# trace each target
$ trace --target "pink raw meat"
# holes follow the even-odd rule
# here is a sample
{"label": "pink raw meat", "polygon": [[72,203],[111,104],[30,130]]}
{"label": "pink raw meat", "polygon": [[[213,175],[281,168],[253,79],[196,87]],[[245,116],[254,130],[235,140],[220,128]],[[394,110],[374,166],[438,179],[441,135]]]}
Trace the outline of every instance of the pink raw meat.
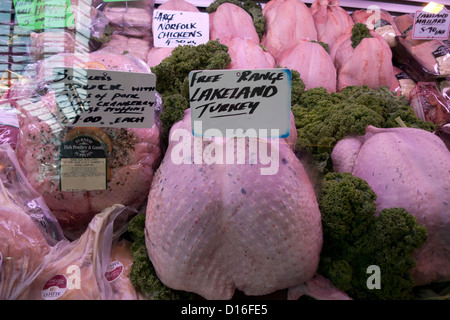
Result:
{"label": "pink raw meat", "polygon": [[261,46],[253,41],[249,39],[235,38],[228,43],[228,52],[231,59],[231,63],[227,69],[264,69],[275,68],[275,61],[271,54],[263,50]]}
{"label": "pink raw meat", "polygon": [[332,152],[333,169],[338,172],[348,172],[367,181],[370,186],[377,195],[376,203],[378,212],[385,208],[401,207],[416,217],[418,221],[428,229],[428,239],[422,248],[413,253],[417,263],[416,267],[411,272],[417,286],[430,283],[450,280],[450,231],[450,153],[442,140],[434,134],[424,130],[411,128],[396,128],[382,129],[369,126],[364,136],[346,138],[338,142]]}
{"label": "pink raw meat", "polygon": [[387,86],[391,91],[395,91],[398,83],[395,77],[392,61],[392,53],[390,48],[386,41],[379,35],[372,31],[369,31],[373,38],[365,38],[358,44],[356,48],[352,48],[351,31],[350,27],[344,34],[339,37],[330,52],[331,57],[337,70],[337,90],[339,91],[348,86],[357,86],[366,85],[375,90],[382,86]]}
{"label": "pink raw meat", "polygon": [[[321,218],[313,187],[302,165],[284,139],[279,139],[279,171],[273,175],[261,175],[260,169],[267,166],[260,163],[250,164],[248,155],[245,164],[191,163],[175,164],[171,155],[184,144],[191,152],[191,157],[184,155],[192,161],[194,141],[201,141],[191,135],[190,111],[186,110],[184,119],[172,126],[171,135],[178,129],[185,129],[189,136],[180,142],[171,141],[164,159],[156,174],[149,196],[146,220],[146,244],[149,256],[161,281],[171,288],[194,292],[208,299],[231,299],[236,288],[247,295],[262,295],[286,288],[296,287],[312,278],[316,271],[322,244]],[[203,150],[213,143],[225,149],[230,140],[214,138],[213,142],[203,141]],[[277,148],[273,142],[266,140],[270,146]],[[246,139],[246,148],[249,148],[250,139]],[[235,146],[234,155],[239,151]]]}
{"label": "pink raw meat", "polygon": [[210,39],[213,40],[219,39],[222,44],[227,45],[233,38],[242,38],[251,40],[259,44],[259,37],[257,33],[251,16],[243,8],[231,3],[223,3],[213,12],[209,15],[210,21]]}
{"label": "pink raw meat", "polygon": [[304,40],[298,42],[295,46],[283,52],[277,61],[277,65],[295,70],[299,72],[301,78],[305,84],[305,88],[308,89],[318,87],[324,87],[329,93],[336,92],[336,70],[330,56],[320,44]]}
{"label": "pink raw meat", "polygon": [[331,48],[339,36],[344,33],[346,29],[350,27],[354,24],[352,19],[347,11],[339,6],[339,0],[316,0],[311,6],[311,11],[317,32],[318,41],[321,41],[327,44]]}
{"label": "pink raw meat", "polygon": [[283,51],[293,46],[299,41],[304,39],[311,40],[317,40],[317,33],[312,15],[309,8],[300,0],[272,0],[267,3],[263,9],[263,14],[266,20],[265,31],[261,42],[276,60]]}

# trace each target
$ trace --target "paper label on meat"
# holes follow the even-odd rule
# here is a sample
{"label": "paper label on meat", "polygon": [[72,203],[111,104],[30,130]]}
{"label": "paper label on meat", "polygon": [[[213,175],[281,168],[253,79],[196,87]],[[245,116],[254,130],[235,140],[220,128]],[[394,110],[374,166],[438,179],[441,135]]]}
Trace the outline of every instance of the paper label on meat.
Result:
{"label": "paper label on meat", "polygon": [[173,48],[182,45],[193,45],[206,44],[209,40],[209,17],[208,13],[202,12],[174,11],[176,10],[154,10],[153,15],[153,22],[152,29],[154,37],[154,47],[160,47]]}
{"label": "paper label on meat", "polygon": [[119,261],[114,261],[110,263],[105,273],[105,279],[110,283],[114,282],[116,280],[122,275],[124,268],[123,264]]}
{"label": "paper label on meat", "polygon": [[416,40],[439,39],[447,39],[449,34],[450,22],[450,17],[448,11],[444,8],[440,12],[435,14],[419,10],[415,14],[413,26],[413,30],[412,39]]}
{"label": "paper label on meat", "polygon": [[64,276],[66,275],[58,274],[49,279],[44,286],[41,291],[41,297],[45,300],[55,300],[59,298],[66,292],[67,288],[67,278]]}
{"label": "paper label on meat", "polygon": [[291,93],[291,74],[289,69],[274,68],[274,69],[242,70],[214,70],[192,71],[189,75],[191,123],[193,135],[197,137],[207,137],[216,136],[219,132],[222,137],[234,137],[242,131],[245,136],[254,138],[258,137],[267,138],[285,138],[289,136],[290,127]]}
{"label": "paper label on meat", "polygon": [[438,48],[432,53],[435,58],[438,65],[438,69],[440,77],[450,75],[450,50],[448,46],[444,45],[443,45]]}
{"label": "paper label on meat", "polygon": [[151,128],[154,123],[154,112],[156,85],[156,75],[149,73],[140,73],[91,69],[55,67],[53,71],[53,79],[51,86],[55,93],[55,97],[58,107],[58,116],[61,124],[67,126],[92,127],[133,128]]}
{"label": "paper label on meat", "polygon": [[81,136],[69,141],[62,143],[60,149],[60,191],[83,191],[106,190],[107,186],[107,148],[106,144],[102,143],[91,137],[87,136]]}

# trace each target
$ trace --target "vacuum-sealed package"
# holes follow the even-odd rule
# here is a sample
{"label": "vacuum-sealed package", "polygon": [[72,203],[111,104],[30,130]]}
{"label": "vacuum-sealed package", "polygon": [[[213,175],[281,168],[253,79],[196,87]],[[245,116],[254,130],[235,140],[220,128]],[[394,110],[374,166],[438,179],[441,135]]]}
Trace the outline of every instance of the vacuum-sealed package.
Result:
{"label": "vacuum-sealed package", "polygon": [[450,123],[450,105],[449,100],[444,97],[439,88],[436,82],[419,82],[410,93],[410,104],[413,108],[417,117],[425,121],[429,121],[439,126],[441,126]]}
{"label": "vacuum-sealed package", "polygon": [[0,275],[0,300],[13,300],[22,294],[42,269],[47,255],[55,245],[64,240],[61,228],[41,197],[31,186],[26,179],[19,165],[13,149],[8,143],[0,145]]}
{"label": "vacuum-sealed package", "polygon": [[[67,241],[60,241],[50,252],[41,271],[20,297],[21,300],[112,300],[113,294],[112,282],[107,280],[112,278],[111,264],[110,262],[113,239],[125,231],[125,228],[116,227],[116,219],[123,214],[128,215],[127,211],[134,209],[120,205],[115,205],[105,209],[94,217],[86,230],[79,239],[71,242]],[[118,271],[114,276],[117,282],[120,275]]]}
{"label": "vacuum-sealed package", "polygon": [[410,14],[406,14],[395,18],[398,28],[403,34],[396,37],[397,44],[393,50],[393,56],[394,60],[406,66],[408,74],[412,76],[416,82],[424,81],[426,82],[444,78],[450,76],[450,39],[438,40],[439,39],[422,40],[412,39],[413,33],[414,16]]}
{"label": "vacuum-sealed package", "polygon": [[[104,76],[108,86],[123,89],[126,84],[119,78],[119,84],[112,85],[109,76],[113,76],[112,71],[120,71],[119,77],[131,72],[129,76],[138,78],[150,73],[149,67],[142,61],[133,57],[107,52],[96,52],[88,55],[60,54],[40,62],[34,69],[37,73],[32,84],[18,85],[11,89],[11,102],[18,109],[19,135],[17,149],[17,156],[26,176],[35,189],[40,193],[58,220],[67,238],[74,240],[82,234],[95,214],[114,204],[120,204],[137,208],[146,200],[152,179],[161,157],[160,138],[160,128],[156,118],[151,126],[133,127],[124,122],[125,127],[92,125],[80,127],[68,122],[66,113],[61,112],[61,101],[69,96],[58,91],[52,82],[52,75],[72,69],[87,72],[95,69],[102,75],[102,71],[109,71],[108,77]],[[130,97],[112,98],[117,91],[109,90],[110,101],[103,100],[95,103],[109,109],[109,113],[118,114],[117,119],[135,119],[129,115],[142,110],[151,103],[136,92],[128,93]],[[81,107],[86,100],[79,97],[85,90],[90,90],[94,87],[88,81],[86,86],[69,82],[69,86],[79,86],[70,99],[80,99]],[[96,107],[92,106],[87,113],[85,120],[96,121],[95,117],[88,116]],[[94,82],[99,87],[107,85],[102,82]],[[85,78],[95,79],[95,75],[89,75]],[[101,91],[91,95],[104,95]]]}
{"label": "vacuum-sealed package", "polygon": [[416,83],[409,74],[399,68],[394,66],[394,74],[398,82],[398,90],[395,91],[406,99],[407,100],[411,99],[410,98],[410,92],[416,87]]}

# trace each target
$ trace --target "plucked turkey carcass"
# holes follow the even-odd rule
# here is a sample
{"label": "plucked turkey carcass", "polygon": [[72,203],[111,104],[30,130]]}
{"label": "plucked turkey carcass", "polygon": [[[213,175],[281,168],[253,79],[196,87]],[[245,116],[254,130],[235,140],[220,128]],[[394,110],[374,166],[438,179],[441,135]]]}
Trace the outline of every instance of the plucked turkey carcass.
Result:
{"label": "plucked turkey carcass", "polygon": [[[278,290],[297,286],[311,279],[316,272],[322,243],[321,218],[313,188],[303,167],[288,144],[282,138],[277,142],[266,139],[259,141],[270,149],[273,160],[278,154],[279,168],[275,174],[261,175],[261,169],[269,166],[253,161],[250,165],[250,158],[254,158],[238,147],[240,137],[232,143],[232,138],[215,138],[210,142],[192,136],[190,111],[186,110],[184,119],[173,126],[171,130],[172,138],[165,157],[156,175],[150,192],[146,215],[146,244],[150,259],[161,281],[170,288],[197,293],[207,299],[231,299],[236,288],[247,295],[264,295]],[[217,162],[210,162],[213,153],[210,148],[229,148],[233,144],[232,157],[245,157],[245,164],[227,164],[222,156],[215,155]],[[202,162],[196,164],[193,159],[199,155],[194,149],[194,144],[205,150]],[[181,141],[173,136],[185,131]],[[247,149],[252,141],[248,139],[244,142]],[[183,159],[182,163],[173,160],[179,157]],[[227,163],[232,158],[228,154]]]}
{"label": "plucked turkey carcass", "polygon": [[270,53],[266,51],[257,43],[249,39],[245,38],[235,38],[228,42],[228,54],[230,55],[231,61],[230,66],[229,64],[228,69],[265,69],[276,68],[275,60]]}
{"label": "plucked turkey carcass", "polygon": [[[147,64],[151,67],[153,67],[161,63],[166,57],[170,56],[174,48],[158,47],[152,47],[149,51],[147,55],[146,60]],[[179,11],[196,12],[200,12],[196,6],[186,1],[182,0],[170,0],[161,4],[158,8],[158,10],[168,10]]]}
{"label": "plucked turkey carcass", "polygon": [[251,16],[243,8],[231,3],[223,3],[213,12],[209,14],[210,24],[210,39],[215,40],[219,39],[219,42],[226,45],[235,38],[242,38],[254,41],[255,43],[259,44],[259,37],[256,30]]}
{"label": "plucked turkey carcass", "polygon": [[334,44],[337,38],[342,34],[350,27],[354,24],[352,18],[346,10],[339,6],[339,0],[316,0],[311,6],[311,11],[316,29],[317,33],[317,40],[326,43],[331,48]]}
{"label": "plucked turkey carcass", "polygon": [[396,128],[382,129],[369,126],[364,136],[356,137],[348,137],[338,142],[332,152],[333,169],[338,172],[348,172],[367,181],[370,186],[377,196],[376,203],[378,211],[387,208],[402,207],[417,218],[418,222],[426,227],[428,231],[428,239],[422,248],[415,251],[412,256],[416,259],[416,265],[411,272],[416,285],[422,285],[430,283],[450,280],[450,253],[449,249],[450,241],[450,152],[440,138],[434,134],[424,130],[411,128]]}
{"label": "plucked turkey carcass", "polygon": [[293,46],[299,41],[304,39],[311,40],[317,40],[317,33],[313,18],[310,9],[300,0],[271,0],[263,7],[263,14],[266,20],[265,31],[261,42],[276,60],[283,50],[285,50]]}
{"label": "plucked turkey carcass", "polygon": [[[19,113],[20,134],[17,149],[17,154],[21,165],[32,186],[41,194],[61,225],[68,239],[76,239],[84,231],[92,217],[103,209],[117,203],[129,206],[138,207],[143,204],[148,194],[154,171],[159,163],[161,154],[159,128],[156,123],[150,128],[118,128],[106,127],[100,128],[84,127],[86,128],[64,126],[58,117],[56,98],[54,90],[49,90],[43,97],[26,99],[21,98],[14,101]],[[61,191],[60,184],[60,149],[63,143],[84,135],[106,147],[107,171],[107,189],[84,191]],[[150,69],[141,61],[132,59],[123,55],[104,52],[81,57],[76,55],[52,56],[53,63],[47,60],[42,64],[37,77],[37,84],[46,84],[45,80],[55,66],[95,68],[119,71],[142,72]]]}
{"label": "plucked turkey carcass", "polygon": [[304,83],[306,89],[318,87],[324,87],[329,93],[336,92],[336,69],[330,56],[326,50],[318,43],[305,40],[300,41],[293,47],[284,51],[277,60],[277,65],[295,70],[299,72],[300,76]]}
{"label": "plucked turkey carcass", "polygon": [[394,73],[394,69],[392,61],[392,53],[390,47],[384,39],[373,31],[370,31],[370,37],[364,38],[353,48],[352,33],[353,28],[360,28],[362,24],[356,24],[351,28],[347,29],[345,33],[338,38],[335,44],[331,49],[330,54],[337,71],[337,90],[339,91],[348,86],[358,86],[365,85],[375,90],[382,86],[386,86],[393,92],[396,88],[398,83]]}

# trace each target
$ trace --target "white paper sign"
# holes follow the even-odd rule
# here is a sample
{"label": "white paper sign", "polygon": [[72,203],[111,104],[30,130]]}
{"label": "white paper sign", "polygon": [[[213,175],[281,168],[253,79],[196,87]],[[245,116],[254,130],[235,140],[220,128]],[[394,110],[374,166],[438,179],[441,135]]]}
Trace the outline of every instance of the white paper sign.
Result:
{"label": "white paper sign", "polygon": [[423,11],[416,11],[414,20],[413,29],[412,39],[447,39],[449,35],[450,19],[449,11],[445,8],[436,14]]}
{"label": "white paper sign", "polygon": [[59,67],[54,69],[52,87],[55,92],[59,118],[60,122],[67,126],[94,127],[135,128],[152,128],[154,121],[154,115],[156,75],[147,73],[139,73]]}
{"label": "white paper sign", "polygon": [[291,103],[291,73],[289,69],[275,69],[235,70],[223,70],[193,71],[189,73],[191,122],[193,135],[199,137],[209,137],[208,130],[220,130],[223,137],[233,135],[235,130],[244,130],[249,137],[257,137],[261,130],[265,130],[266,136],[272,138],[284,138],[289,136]]}
{"label": "white paper sign", "polygon": [[154,39],[154,47],[176,47],[180,45],[195,45],[204,44],[209,41],[209,14],[202,12],[172,11],[173,10],[154,10],[153,15],[153,23],[152,28]]}

